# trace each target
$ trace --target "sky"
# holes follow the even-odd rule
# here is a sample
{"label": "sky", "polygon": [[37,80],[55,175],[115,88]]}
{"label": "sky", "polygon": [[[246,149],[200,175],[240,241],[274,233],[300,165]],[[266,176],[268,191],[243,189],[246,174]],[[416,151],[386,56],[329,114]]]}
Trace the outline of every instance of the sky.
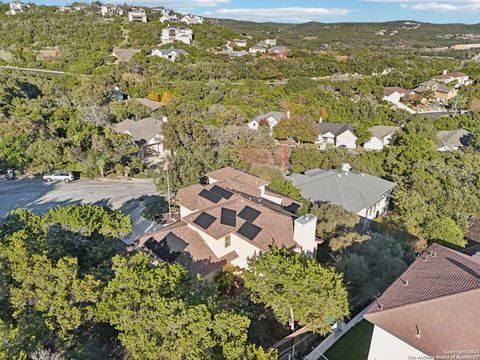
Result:
{"label": "sky", "polygon": [[[375,22],[397,20],[412,20],[436,23],[480,23],[480,0],[296,0],[157,0],[104,0],[108,2],[127,3],[131,5],[160,6],[165,6],[184,13],[192,13],[212,17],[265,22],[269,21],[278,22],[299,23],[311,21],[326,22]],[[73,1],[61,0],[32,0],[38,4],[64,5]]]}

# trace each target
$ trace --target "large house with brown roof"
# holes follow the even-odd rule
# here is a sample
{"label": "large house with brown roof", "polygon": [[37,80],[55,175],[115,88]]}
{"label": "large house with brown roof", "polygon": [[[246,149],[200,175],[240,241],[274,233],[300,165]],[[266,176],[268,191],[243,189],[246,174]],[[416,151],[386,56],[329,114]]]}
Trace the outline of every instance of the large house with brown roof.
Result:
{"label": "large house with brown roof", "polygon": [[205,174],[209,181],[207,185],[196,184],[179,190],[175,198],[180,206],[180,221],[168,226],[154,233],[145,236],[137,241],[137,246],[148,252],[154,261],[178,262],[183,265],[193,274],[198,274],[210,278],[226,264],[231,264],[240,268],[247,268],[249,259],[262,252],[267,251],[272,244],[292,250],[313,253],[318,245],[315,234],[317,217],[309,214],[298,218],[292,210],[299,207],[293,200],[279,194],[270,192],[265,187],[269,183],[251,174],[229,167]]}
{"label": "large house with brown roof", "polygon": [[465,85],[469,85],[472,83],[470,79],[469,80],[469,76],[461,72],[453,71],[455,72],[449,72],[445,70],[441,75],[436,76],[431,79],[438,82],[441,82],[447,84],[451,84],[453,83],[456,88],[458,88]]}
{"label": "large house with brown roof", "polygon": [[376,302],[363,317],[374,325],[368,360],[396,360],[442,358],[454,358],[448,356],[460,351],[476,351],[476,353],[461,353],[465,355],[475,355],[477,359],[480,343],[480,259],[469,256],[437,244],[432,244],[426,251],[419,255],[409,268],[378,298]]}

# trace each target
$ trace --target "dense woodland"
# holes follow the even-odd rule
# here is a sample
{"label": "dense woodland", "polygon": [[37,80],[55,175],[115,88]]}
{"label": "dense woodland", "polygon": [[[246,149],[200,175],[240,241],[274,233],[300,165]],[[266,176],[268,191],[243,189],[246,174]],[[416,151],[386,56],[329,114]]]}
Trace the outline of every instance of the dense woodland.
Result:
{"label": "dense woodland", "polygon": [[[168,117],[162,128],[165,148],[171,149],[169,182],[173,190],[202,181],[205,172],[228,165],[251,172],[270,181],[270,187],[304,203],[301,212],[311,212],[318,217],[317,236],[325,241],[314,260],[276,248],[251,261],[250,269],[242,275],[228,268],[211,283],[192,277],[180,265],[151,266],[145,254],[127,254],[119,239],[131,231],[130,219],[117,211],[95,205],[75,205],[51,210],[43,216],[19,208],[0,223],[0,359],[277,359],[276,351],[267,348],[287,334],[291,307],[299,326],[306,326],[324,336],[333,321],[354,315],[392,282],[429,242],[436,241],[461,250],[464,246],[469,217],[480,216],[480,147],[480,64],[470,61],[473,52],[435,49],[463,42],[456,34],[480,34],[480,26],[422,24],[417,28],[403,28],[403,22],[376,24],[318,24],[286,25],[223,21],[193,26],[195,40],[192,46],[179,45],[190,53],[174,63],[146,56],[158,43],[162,25],[148,9],[149,23],[128,23],[124,17],[103,18],[92,9],[60,14],[54,8],[33,6],[24,13],[14,16],[3,15],[8,7],[0,3],[0,64],[65,71],[59,76],[0,69],[0,172],[13,167],[19,175],[38,175],[57,168],[78,171],[82,177],[113,176],[155,177],[160,194],[165,194],[166,182],[162,167],[148,166],[142,159],[140,148],[127,135],[114,132],[113,125],[128,118]],[[374,222],[371,232],[357,234],[358,217],[334,205],[310,205],[284,176],[287,172],[301,172],[311,168],[338,168],[347,162],[355,169],[396,182],[390,214]],[[467,114],[434,119],[395,110],[382,100],[384,85],[411,88],[446,69],[464,71],[477,83],[461,89],[456,101],[447,106],[472,110]],[[369,139],[368,128],[374,125],[396,125],[402,128],[391,147],[370,152],[335,149],[321,151],[313,144],[319,120],[352,124],[361,144]],[[267,37],[292,48],[288,60],[248,56],[233,60],[213,52],[245,33],[250,35],[249,46]],[[436,131],[462,128],[471,132],[474,140],[466,148],[450,153],[436,151]],[[245,124],[254,116],[271,111],[289,111],[292,119],[279,123],[274,132],[249,130]],[[116,47],[142,49],[130,62],[116,64],[112,52]],[[46,47],[59,47],[60,55],[47,63],[36,59],[37,51]],[[162,102],[162,107],[154,112],[134,100],[141,97]],[[117,86],[131,98],[115,102],[111,90]],[[334,75],[358,73],[358,77],[335,80]],[[394,36],[374,35],[382,29],[399,32]]]}

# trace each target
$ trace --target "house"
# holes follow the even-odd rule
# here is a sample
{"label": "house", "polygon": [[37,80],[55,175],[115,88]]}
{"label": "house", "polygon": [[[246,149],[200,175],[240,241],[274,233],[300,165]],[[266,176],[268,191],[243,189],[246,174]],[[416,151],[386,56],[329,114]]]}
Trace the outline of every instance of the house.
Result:
{"label": "house", "polygon": [[180,221],[139,239],[136,244],[141,249],[148,252],[155,261],[177,262],[183,265],[193,274],[199,274],[209,279],[226,265],[230,264],[243,269],[248,268],[248,260],[256,255],[268,250],[271,245],[308,253],[312,253],[316,250],[318,242],[315,236],[315,231],[317,218],[310,214],[300,217],[261,197],[254,197],[251,193],[258,193],[258,189],[265,186],[267,182],[247,173],[231,168],[225,168],[206,174],[211,181],[206,185],[196,184],[179,190],[174,198],[180,206]]}
{"label": "house", "polygon": [[164,156],[169,152],[164,149],[163,142],[162,125],[162,121],[154,118],[143,118],[145,119],[137,120],[127,119],[114,125],[115,131],[118,133],[127,133],[133,140],[141,145],[147,150],[153,151],[157,155]]}
{"label": "house", "polygon": [[[375,303],[363,317],[375,326],[371,339],[368,360],[388,359],[392,360],[445,358],[451,354],[466,354],[472,349],[473,358],[478,357],[480,338],[480,327],[477,322],[480,317],[480,259],[473,257],[434,243],[421,253],[402,275],[377,299]],[[452,355],[452,359],[458,356]],[[459,359],[464,355],[458,355]]]}
{"label": "house", "polygon": [[408,95],[408,90],[406,90],[400,87],[384,87],[383,92],[383,99],[386,101],[393,103],[399,103],[402,97],[403,98],[407,93]]}
{"label": "house", "polygon": [[45,48],[38,50],[38,51],[36,55],[36,59],[37,61],[48,62],[53,60],[61,54],[61,53],[60,49],[55,47],[56,48]]}
{"label": "house", "polygon": [[391,145],[392,139],[395,133],[401,129],[395,126],[375,126],[368,129],[372,136],[363,146],[365,149],[374,150],[382,150],[384,146],[388,146]]}
{"label": "house", "polygon": [[172,61],[172,62],[176,60],[178,56],[182,55],[185,56],[189,54],[184,50],[182,49],[171,48],[165,49],[161,49],[155,48],[157,49],[153,49],[150,55],[151,56],[155,56]]}
{"label": "house", "polygon": [[144,9],[142,8],[135,8],[128,12],[128,20],[131,22],[147,22],[147,17]]}
{"label": "house", "polygon": [[328,203],[340,206],[346,210],[355,213],[364,219],[373,219],[383,215],[387,212],[390,200],[391,192],[397,184],[368,174],[351,171],[349,164],[344,164],[342,171],[330,169],[329,170],[317,169],[307,170],[304,174],[294,173],[286,177],[295,185],[300,189],[302,196],[314,203]]}
{"label": "house", "polygon": [[425,82],[421,83],[417,88],[413,89],[413,92],[421,94],[428,92],[433,92],[433,96],[437,101],[446,102],[453,98],[457,95],[457,90],[453,88],[448,87],[435,81],[430,80]]}
{"label": "house", "polygon": [[161,102],[155,101],[145,98],[137,98],[134,100],[146,107],[150,108],[150,110],[154,111],[158,109],[164,105]]}
{"label": "house", "polygon": [[250,48],[249,49],[249,53],[252,54],[263,54],[267,52],[267,48],[265,46],[259,45],[258,44]]}
{"label": "house", "polygon": [[247,41],[242,39],[235,39],[231,41],[226,45],[241,47],[246,47],[247,45]]}
{"label": "house", "polygon": [[203,24],[204,18],[196,15],[184,15],[186,16],[182,17],[180,21],[185,23],[188,25],[196,25]]}
{"label": "house", "polygon": [[248,52],[244,50],[238,51],[232,50],[234,49],[228,49],[228,48],[218,53],[221,54],[228,55],[230,59],[242,57],[248,55],[250,54]]}
{"label": "house", "polygon": [[120,16],[123,15],[123,9],[112,4],[102,4],[100,10],[100,12],[103,17],[107,16],[120,15]]}
{"label": "house", "polygon": [[351,125],[340,123],[324,123],[322,122],[318,124],[319,134],[318,139],[315,143],[319,145],[321,149],[325,149],[329,145],[337,147],[344,147],[350,149],[355,149],[357,137],[355,135],[353,127]]}
{"label": "house", "polygon": [[9,2],[9,6],[10,10],[5,14],[10,15],[15,15],[19,13],[22,13],[27,6],[21,2],[19,1],[14,1],[10,3]]}
{"label": "house", "polygon": [[472,134],[464,129],[458,129],[460,130],[446,131],[439,131],[437,134],[438,147],[437,150],[440,151],[453,151],[457,150],[462,147],[467,146],[471,142],[472,138]]}
{"label": "house", "polygon": [[173,23],[179,22],[180,20],[176,15],[172,14],[163,14],[159,19],[161,23],[164,23],[168,22]]}
{"label": "house", "polygon": [[480,246],[480,218],[478,217],[473,217],[469,219],[469,224],[467,233],[465,237],[468,241],[468,247],[471,245],[478,247]]}
{"label": "house", "polygon": [[266,55],[270,57],[284,58],[288,58],[289,53],[289,49],[287,47],[283,46],[273,46],[267,50]]}
{"label": "house", "polygon": [[286,113],[282,112],[275,111],[264,114],[259,115],[252,119],[247,125],[250,129],[254,130],[258,130],[259,127],[263,125],[268,126],[272,130],[281,120],[290,118],[289,112]]}
{"label": "house", "polygon": [[193,40],[193,30],[187,27],[183,26],[170,26],[162,29],[162,44],[168,44],[176,42],[181,42],[185,44],[191,44]]}
{"label": "house", "polygon": [[265,39],[259,42],[258,45],[261,45],[266,47],[275,46],[277,45],[277,39],[273,38],[275,39]]}
{"label": "house", "polygon": [[463,73],[459,72],[449,72],[445,70],[442,75],[436,76],[432,78],[432,80],[446,84],[454,83],[454,87],[458,88],[465,85],[470,85],[472,82],[469,77],[469,76]]}
{"label": "house", "polygon": [[135,54],[139,53],[140,49],[131,48],[123,49],[117,48],[113,50],[112,56],[116,57],[117,59],[116,63],[117,62],[127,62],[131,60]]}

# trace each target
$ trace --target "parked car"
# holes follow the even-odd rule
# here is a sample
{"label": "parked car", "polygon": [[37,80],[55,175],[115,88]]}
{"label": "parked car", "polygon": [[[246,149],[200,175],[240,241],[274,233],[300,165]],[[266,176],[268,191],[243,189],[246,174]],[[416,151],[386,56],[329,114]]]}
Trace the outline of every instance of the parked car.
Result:
{"label": "parked car", "polygon": [[48,182],[55,181],[63,181],[67,183],[74,180],[74,176],[72,172],[68,171],[54,171],[54,172],[43,175],[43,179]]}

